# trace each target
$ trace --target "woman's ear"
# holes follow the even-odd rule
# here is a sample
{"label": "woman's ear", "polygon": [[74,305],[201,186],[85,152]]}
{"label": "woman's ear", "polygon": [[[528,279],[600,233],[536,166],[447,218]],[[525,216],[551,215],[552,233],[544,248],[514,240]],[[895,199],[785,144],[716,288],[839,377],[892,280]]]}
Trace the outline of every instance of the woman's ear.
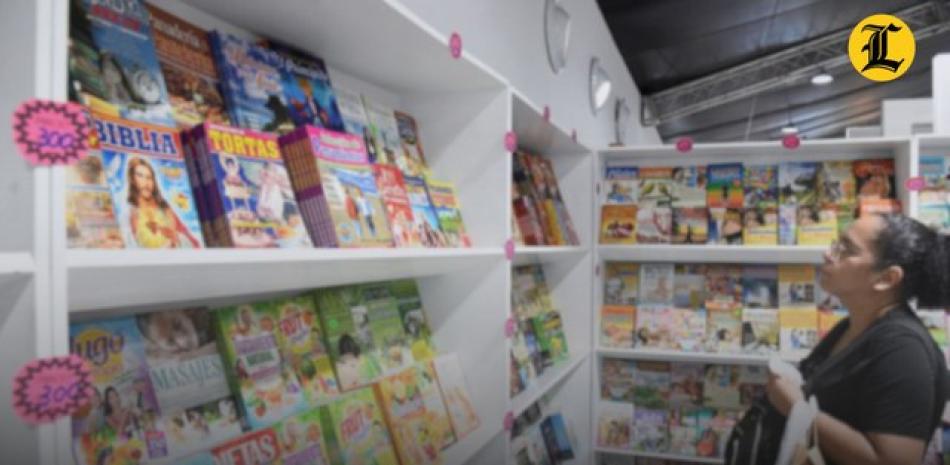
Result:
{"label": "woman's ear", "polygon": [[904,277],[904,273],[902,268],[896,265],[892,265],[879,272],[878,276],[873,285],[873,289],[880,292],[888,291],[896,288],[900,283]]}

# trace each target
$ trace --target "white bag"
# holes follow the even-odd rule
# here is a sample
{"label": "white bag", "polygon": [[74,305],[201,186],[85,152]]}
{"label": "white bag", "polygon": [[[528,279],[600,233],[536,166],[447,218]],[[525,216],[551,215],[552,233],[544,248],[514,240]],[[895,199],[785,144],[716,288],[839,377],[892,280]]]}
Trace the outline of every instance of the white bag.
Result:
{"label": "white bag", "polygon": [[808,402],[798,401],[792,408],[788,416],[776,465],[825,465],[819,446],[817,429],[815,422],[819,410],[816,397],[812,396]]}

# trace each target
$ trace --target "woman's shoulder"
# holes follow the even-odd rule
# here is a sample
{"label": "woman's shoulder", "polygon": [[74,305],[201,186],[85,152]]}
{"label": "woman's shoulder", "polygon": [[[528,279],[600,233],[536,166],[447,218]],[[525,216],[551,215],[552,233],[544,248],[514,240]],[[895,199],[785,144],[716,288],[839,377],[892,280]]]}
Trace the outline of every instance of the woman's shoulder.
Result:
{"label": "woman's shoulder", "polygon": [[867,344],[866,354],[876,359],[888,355],[926,360],[930,357],[942,362],[943,357],[925,326],[909,309],[897,309],[890,315],[880,322],[868,339]]}

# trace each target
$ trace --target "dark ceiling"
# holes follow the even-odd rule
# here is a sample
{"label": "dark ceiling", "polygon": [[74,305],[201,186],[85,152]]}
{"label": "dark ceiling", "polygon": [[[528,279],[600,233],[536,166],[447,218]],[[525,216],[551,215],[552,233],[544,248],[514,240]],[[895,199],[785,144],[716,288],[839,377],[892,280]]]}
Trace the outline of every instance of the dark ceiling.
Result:
{"label": "dark ceiling", "polygon": [[[869,14],[894,12],[925,2],[901,0],[761,0],[597,0],[631,74],[643,95],[649,95],[773,53],[795,47],[816,38],[851,28]],[[795,125],[804,138],[843,137],[846,126],[879,125],[881,99],[931,96],[931,58],[935,53],[950,52],[950,32],[918,40],[916,56],[910,70],[903,77],[889,83],[875,83],[860,76],[849,65],[833,71],[835,82],[825,86],[815,86],[807,82],[775,89],[662,123],[657,128],[664,142],[686,134],[701,142],[779,139],[783,126]],[[846,44],[842,44],[842,53],[846,53]]]}

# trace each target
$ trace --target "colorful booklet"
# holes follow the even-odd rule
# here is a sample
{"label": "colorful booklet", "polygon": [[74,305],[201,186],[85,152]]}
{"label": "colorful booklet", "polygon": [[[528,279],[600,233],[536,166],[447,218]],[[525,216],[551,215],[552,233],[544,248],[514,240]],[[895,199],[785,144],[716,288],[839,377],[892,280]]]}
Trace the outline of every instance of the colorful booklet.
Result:
{"label": "colorful booklet", "polygon": [[283,58],[280,68],[281,84],[289,113],[294,126],[312,125],[339,132],[344,132],[344,124],[330,80],[327,69],[322,59],[286,44],[271,42],[267,46],[278,53]]}
{"label": "colorful booklet", "polygon": [[925,181],[925,188],[928,190],[944,190],[947,186],[947,175],[950,170],[950,161],[946,156],[938,154],[921,154],[919,158],[919,162],[918,166],[919,174]]}
{"label": "colorful booklet", "polygon": [[423,242],[416,227],[411,204],[402,172],[394,166],[377,164],[372,167],[379,191],[389,223],[395,247],[421,247]]}
{"label": "colorful booklet", "polygon": [[706,308],[726,308],[733,309],[737,307],[741,307],[743,294],[742,280],[743,274],[742,267],[735,265],[706,265],[706,284],[707,288],[706,297]]}
{"label": "colorful booklet", "polygon": [[742,347],[742,312],[741,308],[707,308],[708,315],[706,339],[707,350],[712,352],[727,353],[736,353],[740,351]]}
{"label": "colorful booklet", "polygon": [[480,427],[480,420],[470,398],[459,360],[455,353],[437,357],[433,362],[441,390],[456,437],[459,441]]}
{"label": "colorful booklet", "polygon": [[417,385],[420,390],[425,408],[425,414],[428,427],[428,434],[432,435],[443,450],[455,443],[457,439],[447,407],[442,395],[433,361],[416,364]]}
{"label": "colorful booklet", "polygon": [[780,348],[783,354],[794,356],[805,356],[814,348],[818,340],[818,314],[817,309],[813,308],[783,308],[779,310],[780,336]]}
{"label": "colorful booklet", "polygon": [[426,180],[422,177],[405,176],[404,179],[413,214],[414,226],[417,234],[425,247],[435,248],[447,246],[447,240],[441,228],[440,221],[429,195]]}
{"label": "colorful booklet", "polygon": [[631,305],[604,305],[601,310],[601,328],[600,343],[602,347],[617,348],[634,348],[634,340],[633,336],[635,328],[636,314],[636,307]]}
{"label": "colorful booklet", "polygon": [[670,313],[671,322],[670,326],[671,338],[674,341],[672,349],[693,352],[703,350],[703,345],[705,340],[707,329],[707,313],[705,309],[679,308],[674,308]]}
{"label": "colorful booklet", "polygon": [[144,2],[137,0],[115,3],[105,3],[88,0],[76,0],[70,19],[70,93],[83,104],[94,111],[142,123],[175,127],[175,122],[165,81],[152,38],[149,12]]}
{"label": "colorful booklet", "polygon": [[635,244],[637,240],[638,207],[635,205],[603,205],[601,211],[600,244],[610,245],[611,244]]}
{"label": "colorful booklet", "polygon": [[345,463],[356,463],[386,465],[395,465],[399,463],[390,435],[387,430],[384,417],[371,387],[365,387],[342,395],[328,406],[330,425],[326,425],[327,429],[332,429],[338,444],[340,456]]}
{"label": "colorful booklet", "polygon": [[706,299],[707,286],[706,285],[706,266],[697,264],[676,264],[674,274],[674,298],[673,302],[675,307],[686,309],[699,309],[703,307]]}
{"label": "colorful booklet", "polygon": [[566,361],[569,357],[567,342],[559,312],[555,311],[548,311],[534,317],[532,320],[542,353],[542,358],[543,366],[547,368],[555,364]]}
{"label": "colorful booklet", "polygon": [[798,307],[804,307],[815,308],[816,297],[815,288],[816,274],[814,265],[794,265],[787,264],[778,266],[779,292],[779,308]]}
{"label": "colorful booklet", "polygon": [[819,204],[818,172],[821,166],[820,162],[784,162],[779,167],[779,201],[781,205],[815,205]]}
{"label": "colorful booklet", "polygon": [[202,248],[203,244],[198,208],[191,187],[179,134],[173,128],[143,124],[94,113],[93,117],[114,209],[127,248]]}
{"label": "colorful booklet", "polygon": [[631,262],[606,262],[604,266],[604,305],[628,305],[633,306],[638,303],[640,272],[640,267],[639,263]]}
{"label": "colorful booklet", "polygon": [[744,207],[747,209],[775,209],[778,205],[778,167],[775,165],[754,165],[745,167],[743,180],[744,188]]}
{"label": "colorful booklet", "polygon": [[740,367],[736,365],[707,365],[705,370],[704,389],[704,399],[703,404],[705,407],[721,409],[737,409],[741,407],[739,385]]}
{"label": "colorful booklet", "polygon": [[436,349],[432,339],[432,332],[424,311],[421,297],[415,279],[402,279],[388,282],[387,284],[391,296],[395,299],[406,335],[410,345],[412,357],[415,362],[429,362],[436,356]]}
{"label": "colorful booklet", "polygon": [[322,326],[325,330],[325,335],[329,352],[333,361],[337,379],[342,391],[350,390],[370,383],[380,376],[382,368],[375,352],[375,344],[371,329],[368,309],[355,285],[318,290],[315,297]]}
{"label": "colorful booklet", "polygon": [[671,383],[669,403],[672,408],[691,407],[698,407],[702,405],[703,397],[704,365],[699,363],[671,363]]}
{"label": "colorful booklet", "polygon": [[634,412],[634,420],[633,449],[637,451],[659,453],[667,451],[669,446],[668,429],[667,422],[668,411],[661,409],[650,409],[637,406]]}
{"label": "colorful booklet", "polygon": [[641,304],[638,308],[636,322],[636,332],[635,345],[642,348],[659,349],[678,349],[678,341],[673,338],[673,315],[674,309],[670,306],[658,304]]}
{"label": "colorful booklet", "polygon": [[426,177],[426,183],[431,203],[438,218],[440,228],[449,247],[471,247],[471,240],[467,233],[462,219],[461,210],[454,184],[450,182],[436,180]]}
{"label": "colorful booklet", "polygon": [[705,166],[681,166],[672,168],[673,193],[672,208],[706,208],[707,186],[707,170]]}
{"label": "colorful booklet", "polygon": [[625,450],[633,450],[634,404],[630,402],[617,402],[599,401],[598,406],[597,437],[597,446]]}
{"label": "colorful booklet", "polygon": [[778,270],[776,266],[762,265],[749,265],[742,268],[742,281],[743,297],[742,301],[746,309],[751,308],[760,309],[764,308],[771,309],[777,309],[779,305],[778,300]]}
{"label": "colorful booklet", "polygon": [[834,205],[823,207],[804,205],[799,205],[797,213],[797,245],[823,246],[827,246],[837,239],[839,223],[837,217],[838,206]]}
{"label": "colorful booklet", "polygon": [[709,209],[709,219],[708,244],[731,245],[741,245],[743,242],[743,226],[742,209],[736,208],[729,208],[713,207]]}
{"label": "colorful booklet", "polygon": [[746,208],[743,212],[742,244],[746,245],[778,245],[779,241],[779,212],[777,208]]}
{"label": "colorful booklet", "polygon": [[392,236],[370,163],[361,137],[306,125],[279,139],[281,148],[302,213],[313,243],[320,247],[387,247],[392,245]]}
{"label": "colorful booklet", "polygon": [[636,364],[636,370],[634,380],[634,404],[639,409],[668,409],[671,384],[671,377],[670,364],[665,362],[639,361]]}
{"label": "colorful booklet", "polygon": [[196,127],[189,132],[187,139],[202,178],[202,193],[216,246],[225,247],[254,248],[280,247],[287,248],[312,246],[278,145],[276,135],[207,123]]}
{"label": "colorful booklet", "polygon": [[384,374],[389,374],[399,372],[410,366],[413,362],[412,352],[409,341],[402,324],[402,319],[397,301],[390,291],[389,283],[385,282],[357,285],[361,304],[367,311],[375,355]]}
{"label": "colorful booklet", "polygon": [[668,305],[673,303],[674,299],[674,265],[669,263],[648,263],[640,265],[639,304],[663,304]]}
{"label": "colorful booklet", "polygon": [[397,158],[397,162],[402,159],[402,166],[398,167],[405,173],[412,176],[423,176],[428,170],[427,164],[425,158],[418,126],[414,117],[407,113],[396,111],[394,113],[401,143],[402,156]]}
{"label": "colorful booklet", "polygon": [[205,122],[220,124],[228,124],[228,117],[223,98],[219,90],[219,74],[210,47],[207,31],[188,22],[149,3],[145,4],[150,14],[152,36],[171,104],[173,116],[179,127],[186,128]]}
{"label": "colorful booklet", "polygon": [[563,416],[559,413],[548,416],[541,422],[541,430],[547,450],[548,456],[556,463],[560,463],[564,461],[573,459],[575,456],[568,434],[566,425]]}
{"label": "colorful booklet", "polygon": [[638,168],[633,166],[608,166],[605,171],[604,186],[604,203],[609,204],[636,204],[639,198]]}
{"label": "colorful booklet", "polygon": [[375,386],[375,392],[393,440],[396,452],[401,463],[409,463],[422,465],[441,464],[441,438],[431,433],[421,391],[418,386],[416,368],[411,367],[403,371],[384,378]]}
{"label": "colorful booklet", "polygon": [[116,219],[112,198],[106,176],[101,153],[97,151],[91,151],[87,156],[66,168],[66,227],[68,248],[111,249],[124,247],[123,236]]}
{"label": "colorful booklet", "polygon": [[708,166],[707,201],[708,208],[720,208],[741,209],[744,203],[743,198],[743,165],[740,163],[729,163],[725,164],[714,164]]}
{"label": "colorful booklet", "polygon": [[286,133],[294,129],[294,123],[286,100],[281,71],[285,60],[279,53],[269,48],[220,31],[212,31],[209,35],[212,50],[221,79],[220,87],[228,110],[231,123],[239,127],[260,131]]}
{"label": "colorful booklet", "polygon": [[[282,456],[281,443],[277,433],[273,427],[261,427],[263,428],[245,434],[231,441],[213,447],[210,452],[210,461],[196,462],[195,465],[228,464],[276,465],[281,463]],[[199,456],[197,460],[208,460],[208,458]]]}
{"label": "colorful booklet", "polygon": [[779,218],[778,233],[778,245],[795,245],[797,238],[797,229],[796,225],[797,209],[797,205],[793,203],[789,204],[783,204],[779,206],[778,213]]}
{"label": "colorful booklet", "polygon": [[778,309],[770,308],[745,308],[742,313],[742,347],[743,351],[758,353],[771,353],[779,350],[779,336],[780,330]]}
{"label": "colorful booklet", "polygon": [[708,239],[709,218],[705,207],[674,208],[672,220],[672,238],[671,242],[675,244],[706,244]]}
{"label": "colorful booklet", "polygon": [[819,203],[824,206],[854,207],[857,202],[856,191],[856,185],[853,168],[853,163],[849,161],[826,161],[821,164],[818,175],[819,197]]}
{"label": "colorful booklet", "polygon": [[281,463],[287,465],[295,464],[330,465],[332,454],[328,431],[327,432],[323,419],[325,407],[319,407],[287,418],[272,427],[279,441]]}
{"label": "colorful booklet", "polygon": [[634,381],[636,374],[636,362],[631,360],[608,358],[601,359],[600,378],[600,399],[605,400],[633,402],[634,398]]}
{"label": "colorful booklet", "polygon": [[[673,212],[671,208],[663,206],[645,206],[642,204],[638,208],[636,214],[637,221],[636,226],[636,242],[647,244],[667,244],[671,242],[672,236],[672,228]],[[604,206],[605,209],[610,206]]]}
{"label": "colorful booklet", "polygon": [[366,113],[370,131],[370,136],[376,158],[369,158],[371,163],[387,164],[401,167],[406,166],[406,162],[400,159],[404,156],[401,146],[401,140],[393,109],[363,95],[363,102]]}
{"label": "colorful booklet", "polygon": [[859,199],[865,198],[878,199],[891,199],[896,197],[895,174],[894,159],[872,159],[868,160],[856,160],[853,165],[857,194]]}
{"label": "colorful booklet", "polygon": [[644,167],[639,169],[638,177],[639,185],[638,191],[639,195],[638,204],[641,209],[652,207],[660,207],[671,208],[674,199],[672,173],[673,169],[669,167]]}
{"label": "colorful booklet", "polygon": [[548,157],[536,157],[543,173],[544,182],[545,186],[542,192],[545,200],[545,207],[549,212],[549,217],[556,219],[556,224],[552,225],[552,228],[556,228],[561,239],[560,243],[567,245],[580,245],[579,238],[570,215],[565,204],[561,193],[553,163]]}
{"label": "colorful booklet", "polygon": [[344,125],[345,132],[362,138],[370,160],[376,160],[375,148],[370,131],[368,119],[361,95],[357,92],[340,86],[334,85],[334,92],[336,96],[338,105]]}
{"label": "colorful booklet", "polygon": [[289,364],[302,385],[308,404],[312,406],[324,404],[340,392],[339,386],[335,377],[329,353],[324,344],[324,335],[312,297],[308,295],[274,301],[275,311],[278,318],[278,344],[285,361]]}

